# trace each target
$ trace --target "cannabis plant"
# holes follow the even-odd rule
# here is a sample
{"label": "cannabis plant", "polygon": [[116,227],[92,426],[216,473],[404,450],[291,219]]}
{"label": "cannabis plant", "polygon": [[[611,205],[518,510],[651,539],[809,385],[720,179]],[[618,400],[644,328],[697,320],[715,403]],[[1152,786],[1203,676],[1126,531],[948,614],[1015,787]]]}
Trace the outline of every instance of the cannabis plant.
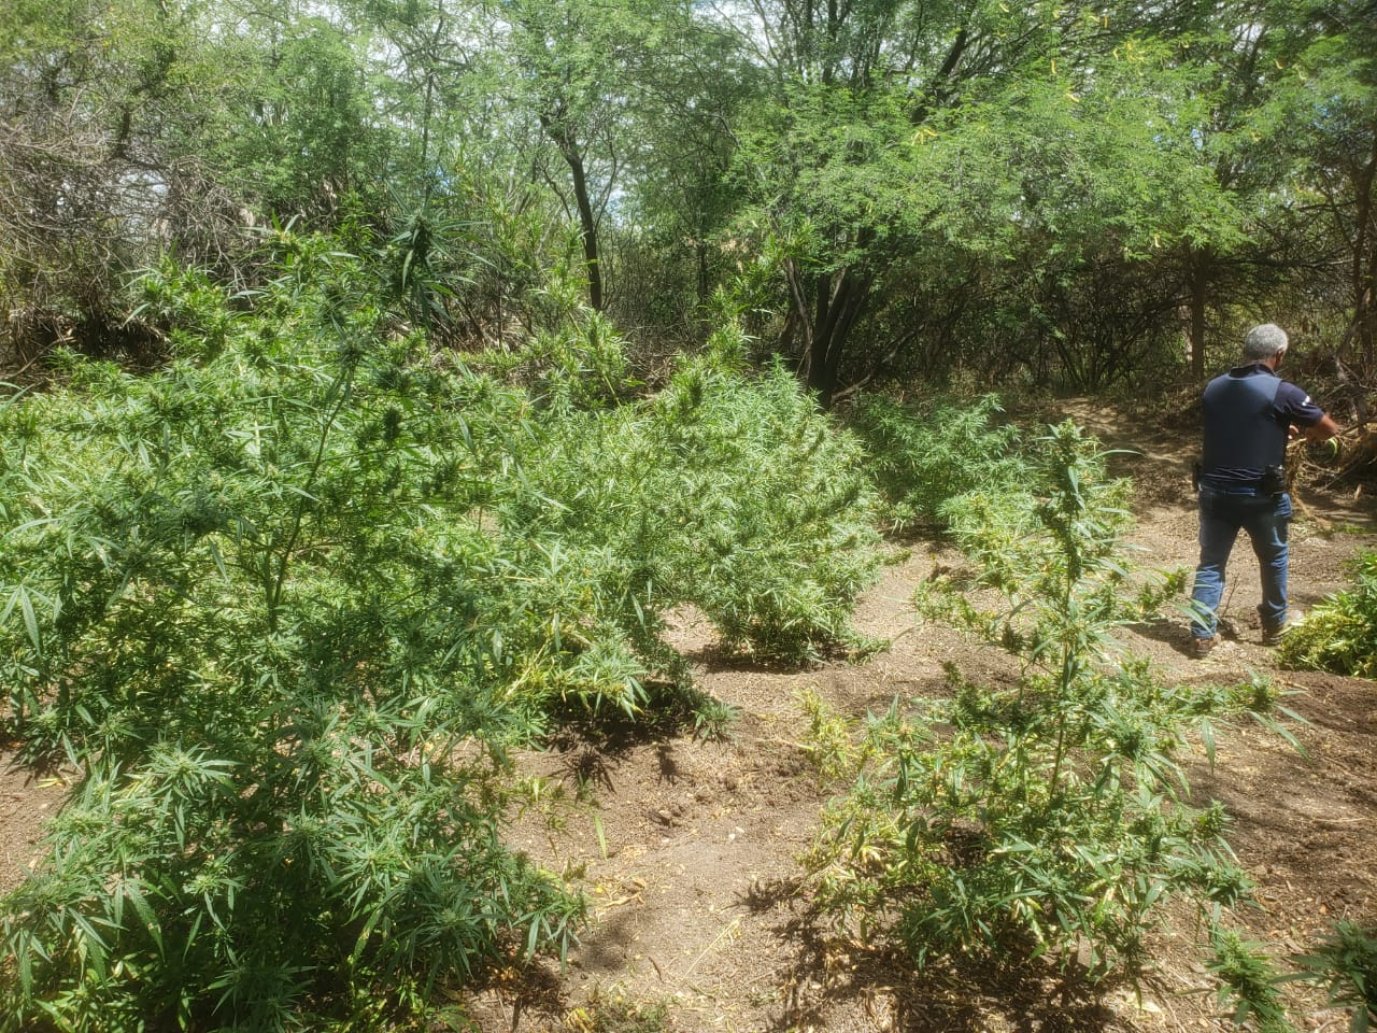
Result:
{"label": "cannabis plant", "polygon": [[1219,983],[1219,999],[1232,1007],[1231,1017],[1237,1026],[1254,1028],[1260,1033],[1295,1033],[1295,1028],[1289,1020],[1278,986],[1280,979],[1272,960],[1261,945],[1250,941],[1233,931],[1216,926],[1210,932],[1212,958],[1209,966]]}
{"label": "cannabis plant", "polygon": [[641,644],[659,633],[652,616],[682,602],[698,605],[731,646],[747,646],[759,655],[797,660],[851,644],[850,616],[856,596],[874,578],[882,553],[874,525],[875,501],[855,438],[831,425],[788,372],[776,366],[757,377],[740,371],[740,332],[728,324],[705,355],[682,360],[665,389],[651,399],[604,409],[569,408],[553,413],[522,455],[526,482],[505,503],[504,520],[525,536],[552,537],[568,548],[600,550],[623,569],[624,591],[648,618],[644,633],[628,624]]}
{"label": "cannabis plant", "polygon": [[670,1030],[669,1007],[663,1002],[641,1004],[631,1001],[623,993],[595,989],[585,1005],[573,1009],[565,1016],[564,1025],[571,1033],[666,1033]]}
{"label": "cannabis plant", "polygon": [[1282,663],[1289,667],[1316,669],[1369,678],[1377,676],[1377,552],[1368,552],[1359,556],[1353,566],[1351,586],[1312,608],[1284,637],[1279,653]]}
{"label": "cannabis plant", "polygon": [[856,444],[833,428],[783,372],[752,379],[732,360],[730,328],[711,353],[686,363],[669,391],[648,400],[624,397],[619,340],[596,317],[536,346],[527,378],[436,360],[425,337],[390,316],[377,277],[329,239],[275,236],[261,290],[231,298],[202,275],[162,267],[142,284],[149,313],[170,326],[168,368],[140,376],[71,355],[61,361],[65,387],[0,406],[0,667],[10,728],[30,759],[66,761],[77,773],[73,800],[52,827],[45,864],[0,905],[0,940],[14,965],[0,970],[0,1029],[367,1028],[425,1012],[438,985],[460,983],[496,955],[567,948],[584,908],[576,894],[502,845],[512,745],[534,739],[568,708],[617,708],[634,717],[666,702],[697,702],[705,722],[722,713],[688,694],[686,665],[660,638],[669,607],[697,601],[733,641],[799,656],[847,637],[850,604],[878,562]]}
{"label": "cannabis plant", "polygon": [[1210,965],[1220,983],[1220,997],[1231,1006],[1234,1020],[1238,1025],[1251,1024],[1264,1033],[1290,1033],[1297,1027],[1290,1021],[1280,989],[1287,983],[1300,982],[1314,985],[1326,991],[1329,1006],[1346,1009],[1350,1014],[1349,1033],[1366,1033],[1377,1020],[1377,938],[1373,930],[1349,921],[1339,921],[1319,943],[1306,952],[1290,959],[1294,969],[1283,974],[1261,946],[1247,941],[1234,932],[1216,929],[1212,933],[1213,959]]}
{"label": "cannabis plant", "polygon": [[1230,689],[1171,687],[1154,676],[1146,663],[1122,657],[1110,633],[1138,607],[1123,591],[1131,576],[1119,542],[1128,523],[1126,483],[1105,478],[1103,453],[1072,424],[1061,424],[1038,442],[1039,476],[1023,493],[971,493],[950,509],[954,534],[977,568],[976,585],[994,590],[1003,605],[980,610],[950,581],[939,582],[919,599],[923,613],[954,619],[1013,655],[1022,673],[1012,688],[980,686],[950,668],[951,699],[897,701],[887,713],[868,720],[859,741],[842,745],[835,718],[814,704],[817,752],[854,782],[848,793],[826,807],[822,833],[807,859],[824,909],[862,934],[891,937],[921,965],[933,957],[1016,948],[1069,963],[1083,951],[1092,975],[1139,970],[1146,960],[1145,939],[1168,900],[1182,896],[1207,911],[1245,898],[1250,886],[1224,839],[1228,819],[1220,805],[1192,806],[1181,760],[1195,741],[1213,742],[1214,723],[1244,713],[1270,720],[1278,693],[1263,681]]}
{"label": "cannabis plant", "polygon": [[654,451],[676,457],[676,480],[660,488],[663,519],[671,526],[697,528],[667,557],[672,581],[685,586],[686,600],[697,604],[721,631],[727,644],[748,644],[757,654],[795,659],[856,642],[849,623],[858,592],[874,580],[882,554],[875,528],[875,500],[856,440],[832,426],[788,372],[776,365],[759,378],[745,378],[711,357],[685,363],[658,399],[646,429]]}
{"label": "cannabis plant", "polygon": [[902,404],[880,395],[861,396],[848,423],[865,444],[868,465],[885,499],[885,517],[898,530],[921,526],[946,526],[945,508],[951,501],[975,489],[997,494],[1006,489],[1016,490],[1025,484],[1029,470],[1023,455],[1017,427],[996,422],[1002,410],[997,395],[987,395],[971,402],[933,400],[925,404]]}
{"label": "cannabis plant", "polygon": [[1366,1033],[1377,1021],[1377,929],[1362,926],[1349,921],[1340,921],[1320,944],[1295,959],[1301,971],[1294,977],[1319,985],[1327,991],[1330,1005],[1347,1009],[1351,1014],[1350,1033]]}
{"label": "cannabis plant", "polygon": [[[5,498],[0,566],[0,661],[12,725],[29,755],[62,757],[79,772],[73,800],[51,827],[47,862],[0,906],[0,935],[13,964],[0,974],[0,1027],[120,1030],[168,1026],[276,1029],[337,1023],[356,1029],[425,1008],[436,984],[460,980],[503,949],[564,948],[583,907],[559,882],[506,850],[500,839],[506,743],[523,732],[534,710],[518,679],[571,681],[593,692],[584,654],[541,621],[513,619],[544,607],[538,542],[511,549],[481,516],[492,495],[489,444],[520,431],[521,397],[467,374],[436,371],[417,338],[387,334],[359,264],[322,241],[282,237],[275,279],[245,308],[220,295],[218,310],[199,279],[186,294],[187,322],[218,333],[160,373],[135,378],[108,365],[70,358],[67,389],[8,401],[0,415],[0,497]],[[153,288],[174,305],[180,288],[168,277]]]}

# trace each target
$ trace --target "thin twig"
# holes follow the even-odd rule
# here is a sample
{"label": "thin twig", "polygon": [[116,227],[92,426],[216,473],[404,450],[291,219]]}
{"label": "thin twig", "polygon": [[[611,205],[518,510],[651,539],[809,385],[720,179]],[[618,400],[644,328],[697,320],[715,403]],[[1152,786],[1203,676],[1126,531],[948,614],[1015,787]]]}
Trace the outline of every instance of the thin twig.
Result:
{"label": "thin twig", "polygon": [[717,947],[722,940],[737,930],[741,923],[741,917],[737,916],[697,957],[685,971],[682,978],[687,979],[692,973],[698,964],[713,950]]}

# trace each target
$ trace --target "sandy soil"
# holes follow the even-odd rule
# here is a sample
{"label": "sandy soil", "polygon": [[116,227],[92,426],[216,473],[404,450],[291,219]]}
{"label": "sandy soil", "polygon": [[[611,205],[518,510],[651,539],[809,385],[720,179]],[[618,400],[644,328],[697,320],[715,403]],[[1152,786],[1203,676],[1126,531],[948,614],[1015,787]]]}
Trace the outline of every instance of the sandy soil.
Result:
{"label": "sandy soil", "polygon": [[[1233,1028],[1220,1013],[1190,927],[1163,931],[1156,944],[1158,966],[1140,998],[1123,988],[1081,987],[1035,965],[994,972],[941,968],[917,974],[835,935],[811,918],[797,859],[812,840],[825,797],[799,745],[807,725],[797,697],[808,688],[848,714],[883,708],[896,696],[944,692],[943,661],[954,661],[968,677],[1007,677],[1003,655],[949,628],[916,622],[909,599],[936,563],[957,561],[920,543],[860,600],[858,630],[894,643],[863,664],[771,669],[720,654],[708,627],[684,613],[673,632],[703,688],[740,711],[727,742],[650,734],[598,742],[567,736],[551,750],[522,756],[524,773],[545,776],[561,793],[514,820],[509,840],[549,868],[567,873],[588,894],[593,919],[565,966],[553,961],[500,971],[466,1002],[484,1033],[589,1032],[590,999],[665,1006],[672,1031],[1196,1030]],[[1338,917],[1377,921],[1377,685],[1363,680],[1278,671],[1250,616],[1258,600],[1256,563],[1244,544],[1235,553],[1225,611],[1234,635],[1204,662],[1189,658],[1184,620],[1128,629],[1124,643],[1181,683],[1238,679],[1263,671],[1297,692],[1291,704],[1309,724],[1297,729],[1306,757],[1259,729],[1244,729],[1223,739],[1213,775],[1202,763],[1193,778],[1198,792],[1222,799],[1237,820],[1231,839],[1258,886],[1258,907],[1239,916],[1256,937],[1282,954],[1300,949]],[[1104,410],[1072,405],[1066,411],[1111,444],[1138,450],[1115,461],[1135,479],[1141,563],[1167,568],[1194,564],[1196,522],[1187,481],[1193,443],[1181,432],[1144,433]],[[1358,549],[1377,546],[1377,522],[1365,499],[1307,492],[1310,517],[1293,526],[1292,597],[1302,609],[1344,586],[1345,564]],[[20,768],[0,767],[0,887],[13,886],[33,859],[40,824],[61,802],[61,786],[35,784]],[[1316,998],[1296,998],[1308,1028],[1342,1030],[1346,1019]]]}

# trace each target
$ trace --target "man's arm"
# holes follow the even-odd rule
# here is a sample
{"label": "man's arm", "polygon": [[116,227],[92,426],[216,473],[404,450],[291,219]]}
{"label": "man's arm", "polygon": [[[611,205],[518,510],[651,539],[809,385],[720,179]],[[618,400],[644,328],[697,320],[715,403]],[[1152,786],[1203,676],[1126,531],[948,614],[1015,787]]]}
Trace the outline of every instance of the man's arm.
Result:
{"label": "man's arm", "polygon": [[1294,384],[1283,381],[1279,387],[1275,402],[1277,417],[1289,423],[1290,437],[1302,435],[1311,443],[1320,443],[1328,440],[1340,433],[1340,427],[1329,415],[1319,408],[1305,392]]}

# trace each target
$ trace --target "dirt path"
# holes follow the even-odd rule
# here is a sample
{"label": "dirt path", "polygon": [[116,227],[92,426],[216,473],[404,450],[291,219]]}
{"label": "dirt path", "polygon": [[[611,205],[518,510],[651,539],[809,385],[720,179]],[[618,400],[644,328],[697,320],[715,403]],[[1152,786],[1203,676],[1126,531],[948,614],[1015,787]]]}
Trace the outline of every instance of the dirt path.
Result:
{"label": "dirt path", "polygon": [[[516,826],[514,841],[545,864],[583,876],[595,919],[563,971],[552,963],[489,990],[473,1001],[484,1032],[589,1030],[590,999],[666,1008],[666,1028],[683,1033],[726,1031],[1164,1030],[1233,1028],[1221,1017],[1189,928],[1158,937],[1159,969],[1140,1002],[1125,990],[1076,994],[1039,969],[1002,977],[942,970],[914,976],[809,924],[797,859],[811,841],[824,798],[799,746],[806,727],[798,693],[815,689],[836,708],[854,714],[886,707],[894,696],[942,692],[941,663],[953,660],[967,676],[1008,674],[1002,655],[945,627],[916,624],[908,600],[939,559],[921,545],[863,598],[856,622],[864,634],[896,638],[892,648],[862,665],[800,670],[757,669],[719,657],[706,628],[686,620],[675,642],[693,661],[701,686],[741,711],[728,744],[677,738],[598,752],[586,747],[526,758],[528,769],[563,785],[568,799],[554,807],[560,828],[529,814]],[[1257,884],[1260,909],[1241,916],[1255,937],[1283,953],[1300,949],[1338,917],[1377,921],[1377,685],[1362,680],[1278,671],[1251,616],[1259,599],[1256,564],[1244,544],[1235,554],[1226,611],[1234,636],[1204,662],[1187,657],[1185,619],[1132,629],[1124,635],[1126,648],[1150,657],[1165,676],[1181,683],[1240,680],[1255,672],[1271,675],[1299,694],[1290,702],[1310,724],[1299,731],[1308,760],[1260,729],[1242,729],[1223,738],[1214,776],[1201,764],[1193,779],[1200,792],[1223,800],[1237,820],[1231,839]],[[1134,437],[1089,407],[1067,411],[1112,445],[1132,446],[1140,453],[1115,460],[1135,480],[1142,564],[1164,568],[1194,565],[1196,520],[1188,489],[1191,443],[1179,433]],[[1348,500],[1312,494],[1306,500],[1317,519],[1293,526],[1292,596],[1302,609],[1344,586],[1346,561],[1360,548],[1377,545],[1373,511]],[[1310,1029],[1345,1029],[1343,1015],[1302,998]]]}

